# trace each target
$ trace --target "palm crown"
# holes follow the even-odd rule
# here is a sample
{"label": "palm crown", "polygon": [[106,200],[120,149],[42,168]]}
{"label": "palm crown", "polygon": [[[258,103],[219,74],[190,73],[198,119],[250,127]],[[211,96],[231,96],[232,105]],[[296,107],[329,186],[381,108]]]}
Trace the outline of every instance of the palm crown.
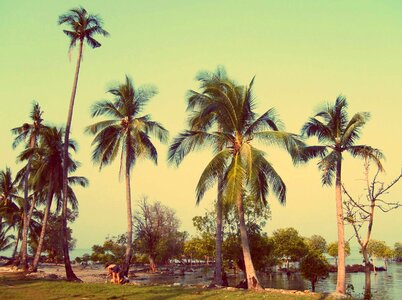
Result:
{"label": "palm crown", "polygon": [[96,48],[102,46],[99,42],[92,37],[96,34],[99,34],[104,36],[108,36],[110,34],[102,28],[103,23],[100,17],[96,15],[88,14],[84,8],[81,7],[72,9],[67,13],[59,16],[58,24],[68,24],[71,28],[71,30],[62,30],[70,39],[70,50],[76,45],[77,41],[83,42],[85,39],[92,48]]}
{"label": "palm crown", "polygon": [[[188,110],[193,112],[190,122],[192,128],[179,134],[170,147],[168,160],[178,165],[189,152],[199,147],[210,144],[215,148],[215,156],[207,166],[203,172],[197,186],[197,203],[201,200],[206,190],[213,186],[219,175],[224,177],[223,191],[225,201],[233,201],[236,194],[241,193],[248,187],[255,200],[261,200],[264,204],[270,187],[282,204],[286,199],[286,187],[281,178],[264,156],[264,152],[252,146],[252,141],[256,139],[267,144],[282,146],[293,154],[299,152],[302,144],[296,135],[282,131],[282,126],[273,108],[269,110],[259,117],[253,112],[254,104],[252,90],[254,78],[248,86],[240,86],[228,79],[223,72],[215,76],[202,72],[198,78],[203,89],[202,93],[190,91],[188,102]],[[212,131],[216,120],[219,125],[219,131]],[[217,145],[221,145],[221,151]]]}
{"label": "palm crown", "polygon": [[[62,189],[63,167],[62,159],[63,161],[63,130],[52,127],[43,131],[41,141],[37,148],[28,149],[21,153],[19,157],[21,161],[29,159],[33,154],[31,186],[37,191],[52,189],[52,193],[55,194],[59,201],[57,203],[57,210],[60,210],[61,206],[60,202]],[[78,184],[84,187],[88,185],[88,181],[86,178],[77,176],[70,176],[68,179],[71,185]],[[69,185],[68,190],[68,199],[74,210],[78,207],[78,202],[72,189]],[[73,160],[69,154],[68,161],[68,172],[73,174],[79,166],[79,163]],[[75,151],[77,146],[74,140],[69,140],[69,148]]]}
{"label": "palm crown", "polygon": [[11,129],[12,133],[16,135],[16,137],[13,143],[13,148],[17,147],[22,141],[26,141],[28,140],[33,142],[32,147],[33,147],[44,128],[47,128],[42,123],[43,121],[42,116],[43,112],[40,107],[40,105],[36,102],[33,103],[33,108],[30,114],[30,119],[31,117],[32,123],[30,124],[25,122],[22,126]]}
{"label": "palm crown", "polygon": [[[149,158],[157,164],[157,151],[151,140],[149,135],[153,135],[162,142],[166,142],[168,138],[168,131],[159,123],[151,120],[151,115],[147,115],[139,116],[148,100],[156,94],[156,89],[151,87],[135,88],[131,79],[127,75],[124,83],[107,91],[114,96],[114,100],[107,100],[99,101],[93,105],[91,111],[92,117],[101,116],[111,117],[111,119],[100,121],[92,125],[87,127],[86,132],[96,135],[92,144],[96,146],[93,151],[92,159],[102,168],[103,166],[111,163],[117,155],[120,149],[122,150],[121,171],[124,163],[129,170],[135,165],[137,159],[141,157]],[[126,157],[125,161],[122,157]]]}
{"label": "palm crown", "polygon": [[367,158],[373,160],[378,166],[381,171],[383,168],[381,162],[383,155],[379,150],[366,145],[354,145],[360,136],[361,130],[371,115],[366,112],[355,113],[349,121],[347,110],[348,104],[346,98],[342,96],[338,96],[334,105],[328,105],[321,110],[307,122],[303,126],[301,131],[304,136],[309,137],[314,136],[324,145],[306,147],[304,152],[306,160],[313,157],[320,156],[322,160],[317,164],[322,173],[322,183],[325,185],[331,185],[335,174],[337,162],[342,160],[342,154],[345,150],[354,157]]}

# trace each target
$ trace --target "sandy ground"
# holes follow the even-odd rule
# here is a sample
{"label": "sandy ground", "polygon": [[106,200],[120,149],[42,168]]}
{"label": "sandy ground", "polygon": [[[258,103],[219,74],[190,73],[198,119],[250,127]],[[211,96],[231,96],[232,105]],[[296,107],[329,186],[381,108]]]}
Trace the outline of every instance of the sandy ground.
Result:
{"label": "sandy ground", "polygon": [[[85,282],[92,283],[98,282],[103,283],[108,281],[107,273],[103,266],[94,265],[85,267],[80,265],[74,265],[73,269],[75,273],[81,280]],[[65,278],[65,272],[64,265],[48,264],[44,263],[39,265],[38,272],[25,275],[28,277],[35,278],[40,278],[61,279]],[[0,275],[6,275],[11,273],[19,273],[20,271],[12,267],[6,266],[2,266],[0,269]]]}

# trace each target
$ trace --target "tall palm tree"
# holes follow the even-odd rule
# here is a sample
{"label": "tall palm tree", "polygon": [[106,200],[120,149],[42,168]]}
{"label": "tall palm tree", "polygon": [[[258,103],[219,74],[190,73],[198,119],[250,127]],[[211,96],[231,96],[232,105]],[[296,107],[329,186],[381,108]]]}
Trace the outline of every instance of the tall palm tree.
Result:
{"label": "tall palm tree", "polygon": [[[70,28],[70,30],[62,30],[70,39],[70,52],[79,42],[79,48],[74,78],[67,119],[65,133],[65,143],[63,160],[64,158],[64,164],[67,164],[69,138],[75,98],[76,93],[84,43],[85,42],[92,48],[100,47],[101,45],[93,36],[97,34],[104,36],[108,36],[110,34],[102,28],[102,21],[100,17],[96,15],[88,14],[84,8],[80,7],[81,8],[75,8],[60,16],[58,22],[60,24],[67,24]],[[67,236],[67,209],[68,169],[66,165],[64,165],[63,190],[62,225],[63,231],[62,235],[63,243],[64,260],[67,280],[79,280],[74,273],[72,269],[69,254]]]}
{"label": "tall palm tree", "polygon": [[[43,132],[41,137],[41,141],[38,147],[24,151],[20,156],[21,161],[32,157],[32,152],[36,152],[35,160],[38,160],[31,164],[36,167],[33,170],[33,178],[32,180],[36,190],[40,190],[45,191],[46,197],[46,201],[44,215],[42,221],[42,226],[37,249],[31,268],[30,266],[31,271],[36,272],[42,250],[44,239],[46,232],[47,223],[54,195],[58,193],[61,193],[63,185],[63,151],[64,147],[63,142],[63,130],[55,127],[52,127]],[[68,171],[72,172],[76,170],[79,165],[68,156]],[[76,149],[76,143],[70,139],[68,147],[74,150]]]}
{"label": "tall palm tree", "polygon": [[124,171],[126,190],[127,220],[127,245],[123,269],[123,273],[127,276],[132,255],[132,224],[131,191],[130,178],[132,169],[139,158],[144,158],[151,159],[156,165],[158,155],[156,149],[150,139],[150,135],[152,135],[162,142],[167,142],[168,138],[168,131],[160,124],[152,120],[150,115],[139,116],[142,112],[145,105],[156,93],[156,89],[152,88],[135,88],[131,79],[127,75],[124,83],[112,88],[108,92],[114,96],[114,100],[105,100],[97,102],[92,106],[91,113],[92,117],[102,116],[111,118],[96,123],[87,127],[86,131],[96,136],[91,144],[95,147],[93,151],[92,158],[95,163],[99,164],[100,169],[104,166],[112,163],[120,151],[120,174]]}
{"label": "tall palm tree", "polygon": [[[249,191],[255,201],[265,204],[270,188],[282,204],[286,201],[286,187],[281,178],[264,156],[264,152],[252,146],[252,140],[256,139],[269,145],[275,145],[283,147],[296,159],[302,145],[296,135],[282,131],[274,109],[269,110],[259,117],[253,112],[254,102],[252,91],[254,78],[248,86],[239,86],[231,81],[220,81],[218,89],[215,82],[205,81],[204,91],[197,101],[189,103],[190,108],[203,108],[198,114],[200,123],[204,122],[205,126],[199,126],[200,130],[187,130],[179,134],[169,148],[168,160],[178,165],[190,151],[206,145],[222,145],[221,150],[216,152],[214,157],[207,166],[200,177],[196,190],[196,202],[199,203],[207,189],[211,188],[221,175],[223,179],[221,190],[224,201],[231,202],[236,205],[239,218],[242,248],[245,265],[245,275],[249,289],[262,289],[253,265],[245,222],[243,201],[246,191]],[[220,131],[213,131],[209,125],[214,118],[218,118]]]}
{"label": "tall palm tree", "polygon": [[[190,90],[187,98],[188,106],[187,111],[191,113],[188,124],[191,130],[208,130],[213,126],[217,127],[218,131],[221,131],[220,127],[220,116],[217,111],[213,111],[209,114],[203,115],[205,103],[204,98],[209,96],[214,97],[211,93],[211,89],[219,89],[222,87],[222,83],[230,81],[224,66],[218,66],[215,72],[201,72],[195,77],[200,83],[200,88],[201,92]],[[216,255],[215,260],[215,269],[213,283],[217,285],[222,285],[222,249],[223,235],[222,231],[223,217],[223,210],[222,191],[223,177],[218,177],[218,190],[216,202],[216,234],[215,251]],[[215,152],[221,151],[223,146],[217,144],[213,146]]]}
{"label": "tall palm tree", "polygon": [[[26,148],[27,147],[31,149],[36,146],[41,133],[46,127],[42,123],[43,121],[42,116],[43,112],[40,106],[37,102],[34,102],[32,110],[30,116],[32,123],[25,123],[21,126],[12,129],[12,133],[16,135],[16,137],[13,143],[13,148],[15,148],[23,141],[27,142]],[[32,156],[28,161],[26,166],[24,170],[23,180],[24,194],[23,215],[23,219],[22,238],[20,256],[21,254],[21,259],[20,264],[25,271],[27,268],[27,247],[28,231],[31,217],[30,212],[34,211],[30,209],[30,206],[34,206],[34,203],[29,204],[29,184],[28,184],[31,168],[31,164]]]}
{"label": "tall palm tree", "polygon": [[310,118],[303,126],[301,130],[302,134],[307,137],[315,136],[322,145],[305,147],[305,160],[319,156],[318,168],[322,173],[322,185],[332,185],[335,174],[335,190],[336,212],[338,235],[338,266],[336,292],[344,294],[346,290],[345,277],[345,246],[341,183],[343,153],[348,152],[354,157],[365,158],[372,159],[378,166],[380,170],[384,170],[381,163],[382,153],[378,150],[366,145],[354,145],[359,138],[361,130],[371,115],[366,112],[355,113],[351,119],[348,118],[347,110],[348,104],[346,98],[342,96],[338,96],[334,105],[328,104],[317,112],[315,116]]}

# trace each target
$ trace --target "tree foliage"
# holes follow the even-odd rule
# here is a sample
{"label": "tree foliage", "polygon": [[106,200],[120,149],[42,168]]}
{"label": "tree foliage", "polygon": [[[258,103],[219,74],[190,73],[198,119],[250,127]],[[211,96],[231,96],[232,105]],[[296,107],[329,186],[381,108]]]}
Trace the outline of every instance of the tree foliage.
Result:
{"label": "tree foliage", "polygon": [[[44,252],[47,254],[47,261],[57,263],[62,262],[63,258],[63,246],[62,241],[60,238],[60,233],[62,229],[62,220],[61,216],[56,213],[50,213],[47,223],[48,222],[42,250]],[[76,244],[76,240],[72,236],[72,230],[69,226],[67,232],[68,236],[67,237],[69,249],[70,251],[74,249]],[[74,212],[68,209],[67,220],[68,222],[73,223],[78,216],[78,212]],[[36,251],[37,241],[31,239],[30,244],[33,250]],[[42,213],[39,214],[43,215]]]}
{"label": "tree foliage", "polygon": [[[338,243],[336,242],[331,242],[333,243],[328,244],[327,249],[327,254],[337,259],[338,255]],[[345,256],[349,256],[350,254],[350,245],[347,241],[345,244]]]}
{"label": "tree foliage", "polygon": [[307,253],[308,249],[303,237],[301,237],[296,229],[291,227],[289,228],[282,228],[274,231],[272,235],[272,240],[274,244],[274,251],[277,257],[282,259],[286,259],[288,261],[299,261]]}
{"label": "tree foliage", "polygon": [[396,242],[394,245],[394,256],[395,260],[399,262],[402,261],[402,243],[400,242]]}
{"label": "tree foliage", "polygon": [[310,249],[317,252],[322,254],[327,252],[327,244],[325,238],[319,235],[312,235],[311,237],[306,239],[306,242]]}
{"label": "tree foliage", "polygon": [[151,263],[167,263],[169,259],[180,256],[184,250],[183,250],[186,233],[179,231],[179,222],[173,210],[164,205],[159,202],[149,202],[147,198],[142,198],[134,215],[135,248],[139,253],[147,255]]}
{"label": "tree foliage", "polygon": [[105,264],[107,263],[122,264],[124,261],[127,239],[123,233],[122,235],[110,237],[107,237],[102,245],[96,245],[92,246],[92,252],[90,256],[92,261],[101,263]]}
{"label": "tree foliage", "polygon": [[313,293],[315,290],[315,286],[318,281],[328,276],[330,267],[327,261],[322,253],[313,250],[309,250],[306,256],[301,259],[300,265],[300,269],[302,276],[311,282]]}

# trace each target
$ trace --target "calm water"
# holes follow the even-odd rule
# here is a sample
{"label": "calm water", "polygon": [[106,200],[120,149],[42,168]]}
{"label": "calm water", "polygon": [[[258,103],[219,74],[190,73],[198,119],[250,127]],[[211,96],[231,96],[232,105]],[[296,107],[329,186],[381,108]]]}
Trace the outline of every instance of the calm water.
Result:
{"label": "calm water", "polygon": [[[372,285],[373,299],[383,300],[402,299],[402,263],[390,263],[387,272],[378,272],[376,276],[372,275]],[[139,278],[138,282],[158,284],[171,284],[175,283],[188,284],[209,284],[213,274],[213,270],[204,268],[196,270],[196,272],[187,274],[183,276],[157,276],[145,279]],[[310,283],[302,278],[300,274],[292,274],[289,278],[284,274],[276,273],[270,276],[263,274],[259,274],[259,279],[264,287],[283,289],[304,290],[311,289]],[[354,288],[352,295],[358,298],[362,298],[364,290],[364,273],[348,273],[346,279],[347,284],[352,284]],[[329,277],[317,283],[316,292],[331,292],[335,290],[336,282],[336,273],[331,273]],[[230,272],[228,280],[230,286],[235,286],[241,279],[241,275],[234,275]]]}

